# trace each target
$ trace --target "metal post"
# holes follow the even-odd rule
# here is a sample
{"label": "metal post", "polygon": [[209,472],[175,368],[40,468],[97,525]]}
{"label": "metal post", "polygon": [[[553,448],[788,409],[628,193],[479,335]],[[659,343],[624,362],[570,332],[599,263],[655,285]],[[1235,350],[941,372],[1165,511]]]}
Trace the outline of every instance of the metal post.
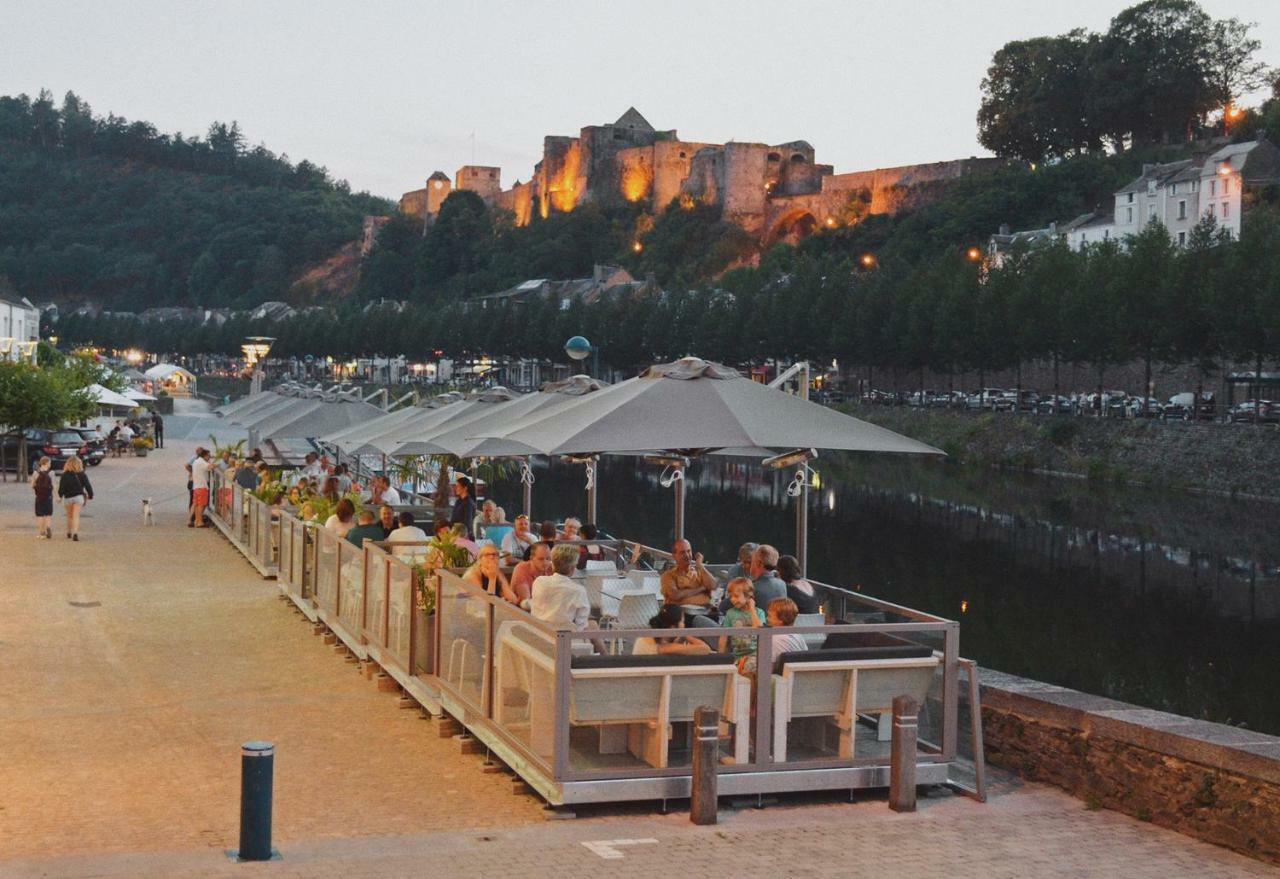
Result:
{"label": "metal post", "polygon": [[531,471],[525,472],[529,466],[528,459],[525,458],[520,461],[522,489],[522,502],[524,515],[532,519],[532,488]]}
{"label": "metal post", "polygon": [[271,860],[274,854],[271,845],[272,800],[274,748],[273,743],[261,741],[252,741],[242,744],[242,772],[240,816],[239,850],[233,854],[240,861],[260,861]]}
{"label": "metal post", "polygon": [[806,463],[802,463],[799,474],[801,481],[801,489],[796,498],[796,521],[795,525],[796,533],[795,541],[796,547],[796,556],[802,577],[807,576],[807,540],[809,489],[809,481]]}
{"label": "metal post", "polygon": [[916,764],[918,717],[918,706],[914,697],[903,695],[894,698],[892,704],[892,729],[890,763],[890,782],[889,805],[891,810],[899,812],[912,812],[916,810]]}
{"label": "metal post", "polygon": [[597,523],[597,487],[596,482],[598,475],[595,468],[597,459],[593,459],[586,464],[588,479],[586,505],[586,517],[588,523],[593,524]]}
{"label": "metal post", "polygon": [[684,540],[685,499],[684,466],[678,467],[678,473],[673,486],[675,495],[674,530],[674,541]]}
{"label": "metal post", "polygon": [[718,813],[717,778],[719,741],[719,711],[716,707],[702,706],[694,710],[695,740],[692,762],[691,795],[691,822],[696,825],[709,825],[717,823]]}

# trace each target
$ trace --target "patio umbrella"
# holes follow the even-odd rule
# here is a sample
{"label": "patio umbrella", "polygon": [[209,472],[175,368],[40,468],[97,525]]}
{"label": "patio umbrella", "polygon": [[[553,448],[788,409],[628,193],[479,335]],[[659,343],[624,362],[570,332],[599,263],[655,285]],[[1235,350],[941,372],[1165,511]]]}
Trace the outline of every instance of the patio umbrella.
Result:
{"label": "patio umbrella", "polygon": [[[693,357],[653,366],[637,377],[596,393],[501,435],[547,455],[666,453],[676,488],[676,539],[683,537],[683,470],[679,458],[703,455],[719,450],[828,449],[890,453],[940,455],[940,450],[888,430],[747,379],[732,369]],[[807,469],[800,460],[801,475]]]}
{"label": "patio umbrella", "polygon": [[122,394],[95,383],[88,386],[87,393],[101,406],[130,409],[139,405],[136,401]]}
{"label": "patio umbrella", "polygon": [[[584,375],[575,375],[563,381],[544,384],[539,391],[484,409],[477,409],[455,420],[433,435],[423,438],[423,442],[434,449],[434,454],[452,454],[462,458],[521,458],[521,475],[524,515],[531,515],[532,487],[532,474],[525,459],[535,451],[520,443],[512,443],[502,439],[475,436],[496,425],[505,429],[527,418],[537,418],[576,401],[585,395],[601,390],[609,384]],[[596,505],[594,474],[588,473],[588,522],[594,522]]]}
{"label": "patio umbrella", "polygon": [[[464,403],[466,409],[453,409],[449,417],[432,421],[413,422],[398,426],[391,431],[387,441],[390,446],[388,454],[398,457],[412,457],[428,455],[455,454],[450,449],[432,442],[433,436],[450,431],[455,427],[483,418],[491,412],[511,402],[521,399],[506,388],[500,386],[476,393]],[[440,411],[450,411],[451,407]]]}

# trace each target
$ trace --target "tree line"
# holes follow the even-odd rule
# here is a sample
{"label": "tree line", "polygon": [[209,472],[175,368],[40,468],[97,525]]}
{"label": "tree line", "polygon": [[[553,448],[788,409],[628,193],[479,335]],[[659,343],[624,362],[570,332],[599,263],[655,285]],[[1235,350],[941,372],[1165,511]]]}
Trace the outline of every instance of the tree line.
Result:
{"label": "tree line", "polygon": [[345,182],[332,180],[325,169],[304,160],[296,164],[262,146],[248,146],[237,124],[214,123],[203,138],[161,134],[149,123],[93,114],[88,104],[69,91],[59,107],[46,90],[36,98],[0,96],[0,275],[8,275],[15,287],[34,301],[99,301],[114,309],[138,309],[159,305],[194,303],[206,306],[253,305],[265,300],[288,298],[293,281],[304,267],[328,258],[343,245],[357,239],[365,213],[386,213],[389,204],[366,194],[352,194]]}
{"label": "tree line", "polygon": [[964,248],[950,248],[940,258],[909,262],[887,250],[858,256],[830,249],[776,248],[758,269],[728,271],[716,285],[646,297],[613,296],[591,303],[536,297],[486,308],[473,301],[346,308],[307,314],[273,324],[236,319],[221,326],[139,322],[135,319],[67,317],[59,329],[68,341],[192,354],[212,351],[235,355],[245,334],[275,335],[274,356],[332,355],[336,358],[403,354],[412,359],[510,357],[563,360],[562,345],[569,336],[582,333],[600,347],[601,362],[623,372],[690,353],[736,365],[798,358],[914,374],[962,375],[1018,369],[1027,363],[1089,364],[1097,370],[1100,385],[1108,367],[1136,361],[1146,364],[1148,383],[1154,364],[1193,364],[1207,375],[1229,360],[1262,365],[1280,357],[1280,211],[1260,205],[1251,211],[1239,240],[1228,239],[1208,217],[1195,228],[1185,249],[1174,246],[1163,226],[1153,222],[1123,248],[1111,240],[1073,251],[1061,241],[1004,255],[998,263]]}
{"label": "tree line", "polygon": [[1273,137],[1280,134],[1280,101],[1248,114],[1233,103],[1273,82],[1276,72],[1255,58],[1261,43],[1251,35],[1252,26],[1234,18],[1214,19],[1192,0],[1149,0],[1121,11],[1103,34],[1076,29],[1066,34],[1011,41],[996,52],[982,84],[982,100],[977,118],[980,143],[997,154],[1036,163],[1089,152],[1120,151],[1134,145],[1185,142],[1204,132],[1214,114],[1221,112],[1218,133],[1225,127],[1238,128],[1242,135],[1267,128]]}

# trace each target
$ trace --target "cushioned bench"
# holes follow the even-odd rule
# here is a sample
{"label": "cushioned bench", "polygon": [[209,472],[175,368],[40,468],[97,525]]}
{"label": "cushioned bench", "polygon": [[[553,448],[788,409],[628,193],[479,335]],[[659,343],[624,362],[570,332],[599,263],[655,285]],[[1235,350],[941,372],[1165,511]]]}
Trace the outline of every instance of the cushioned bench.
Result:
{"label": "cushioned bench", "polygon": [[840,733],[838,754],[842,758],[852,758],[854,754],[856,718],[858,714],[880,714],[882,732],[887,729],[884,719],[891,714],[893,697],[910,694],[922,704],[933,682],[940,660],[934,650],[928,646],[883,633],[841,632],[829,635],[821,650],[787,652],[778,656],[773,677],[774,761],[781,762],[788,758],[788,721],[801,718],[831,718]]}

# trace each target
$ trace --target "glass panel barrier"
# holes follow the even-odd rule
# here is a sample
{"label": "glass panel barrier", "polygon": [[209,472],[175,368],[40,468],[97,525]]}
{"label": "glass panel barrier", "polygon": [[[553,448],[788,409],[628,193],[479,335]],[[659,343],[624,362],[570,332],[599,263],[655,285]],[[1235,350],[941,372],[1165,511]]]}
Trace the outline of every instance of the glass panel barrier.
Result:
{"label": "glass panel barrier", "polygon": [[368,641],[380,647],[386,647],[387,579],[389,557],[385,553],[375,547],[366,547],[366,576],[365,582],[366,600],[366,617],[364,629],[365,636]]}
{"label": "glass panel barrier", "polygon": [[488,607],[483,598],[468,592],[457,578],[442,577],[437,587],[437,614],[439,618],[440,642],[439,646],[440,664],[438,675],[444,684],[477,711],[483,712],[485,705],[484,691],[488,683],[488,653],[486,646]]}
{"label": "glass panel barrier", "polygon": [[336,539],[340,586],[340,599],[339,603],[340,619],[348,632],[357,635],[362,631],[364,608],[364,553],[344,538]]}
{"label": "glass panel barrier", "polygon": [[315,599],[318,606],[330,614],[336,613],[337,605],[337,581],[338,575],[337,542],[334,535],[322,527],[315,527],[312,534],[315,545],[316,574],[315,585]]}
{"label": "glass panel barrier", "polygon": [[494,615],[492,716],[495,725],[523,748],[527,755],[542,763],[544,771],[550,772],[554,742],[555,638],[523,611],[505,602],[494,604]]}
{"label": "glass panel barrier", "polygon": [[246,490],[242,490],[242,496],[246,513],[246,528],[245,541],[250,558],[260,559],[259,544],[259,506],[255,497]]}
{"label": "glass panel barrier", "polygon": [[286,590],[292,593],[296,591],[291,579],[293,559],[293,535],[291,527],[291,518],[286,512],[280,511],[276,529],[278,540],[277,563],[278,563],[277,578],[278,582],[285,586]]}
{"label": "glass panel barrier", "polygon": [[390,586],[388,597],[387,647],[392,658],[408,673],[409,667],[410,629],[410,614],[416,605],[416,599],[413,593],[413,582],[412,569],[406,564],[392,557],[387,561],[390,571]]}

